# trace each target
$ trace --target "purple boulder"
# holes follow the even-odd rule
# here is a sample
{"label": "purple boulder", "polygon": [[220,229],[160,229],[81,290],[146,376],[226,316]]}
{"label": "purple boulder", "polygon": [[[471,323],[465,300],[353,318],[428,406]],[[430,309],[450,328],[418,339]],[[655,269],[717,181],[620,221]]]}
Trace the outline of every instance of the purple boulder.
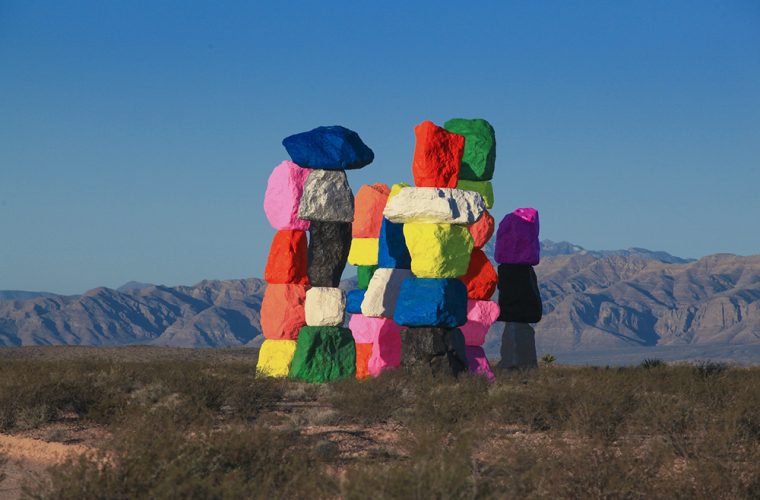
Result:
{"label": "purple boulder", "polygon": [[496,243],[495,258],[496,262],[506,264],[517,264],[538,265],[540,258],[539,227],[539,215],[537,210],[533,208],[519,208],[505,216],[500,223],[498,229]]}

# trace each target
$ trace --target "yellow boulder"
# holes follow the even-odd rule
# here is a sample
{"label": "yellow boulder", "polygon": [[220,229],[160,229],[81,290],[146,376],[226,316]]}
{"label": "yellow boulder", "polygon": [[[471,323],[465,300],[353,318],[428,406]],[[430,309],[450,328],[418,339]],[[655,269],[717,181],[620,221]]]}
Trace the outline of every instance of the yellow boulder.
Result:
{"label": "yellow boulder", "polygon": [[293,340],[273,340],[267,339],[262,344],[260,349],[256,371],[258,376],[271,377],[287,377],[289,373],[290,367],[296,348],[297,341]]}
{"label": "yellow boulder", "polygon": [[411,258],[411,270],[416,277],[429,278],[456,278],[467,274],[471,254],[475,243],[466,225],[416,223],[406,223],[403,229],[405,239]]}
{"label": "yellow boulder", "polygon": [[494,196],[493,187],[491,181],[481,181],[459,180],[457,184],[457,188],[462,190],[473,191],[480,193],[484,201],[487,208],[492,208],[494,203]]}
{"label": "yellow boulder", "polygon": [[351,243],[348,259],[349,264],[357,266],[369,266],[378,264],[378,260],[379,238],[354,238]]}

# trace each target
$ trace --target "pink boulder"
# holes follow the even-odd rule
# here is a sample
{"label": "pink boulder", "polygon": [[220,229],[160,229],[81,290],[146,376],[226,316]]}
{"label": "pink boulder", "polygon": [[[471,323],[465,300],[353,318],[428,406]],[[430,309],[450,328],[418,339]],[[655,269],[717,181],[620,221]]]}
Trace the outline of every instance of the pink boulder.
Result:
{"label": "pink boulder", "polygon": [[495,261],[502,264],[513,264],[538,265],[540,258],[539,227],[539,215],[537,210],[533,208],[520,208],[505,216],[499,225],[496,242]]}
{"label": "pink boulder", "polygon": [[264,201],[264,210],[271,225],[278,230],[292,229],[299,230],[305,230],[309,228],[309,222],[298,218],[298,213],[305,181],[311,171],[301,167],[290,161],[282,161],[272,172],[268,180]]}
{"label": "pink boulder", "polygon": [[391,321],[393,327],[384,328],[380,331],[378,336],[374,343],[371,356],[369,360],[368,367],[369,373],[374,377],[379,376],[383,371],[399,367],[401,359],[401,344],[400,327]]}
{"label": "pink boulder", "polygon": [[467,307],[467,322],[463,325],[459,327],[465,339],[466,346],[481,346],[485,341],[486,334],[491,326],[499,317],[500,309],[497,303],[489,300],[468,300]]}
{"label": "pink boulder", "polygon": [[484,351],[482,347],[478,346],[466,346],[466,354],[468,362],[468,372],[476,374],[486,377],[489,382],[495,381],[495,376],[491,369]]}
{"label": "pink boulder", "polygon": [[351,331],[356,343],[375,343],[377,339],[389,331],[400,332],[400,327],[391,319],[383,317],[371,317],[360,314],[352,314],[348,326]]}

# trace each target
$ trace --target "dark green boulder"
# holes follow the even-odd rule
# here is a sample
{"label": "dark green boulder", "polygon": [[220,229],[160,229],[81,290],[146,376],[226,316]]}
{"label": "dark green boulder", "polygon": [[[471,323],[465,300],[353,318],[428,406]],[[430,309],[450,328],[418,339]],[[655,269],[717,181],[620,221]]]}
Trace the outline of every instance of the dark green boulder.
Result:
{"label": "dark green boulder", "polygon": [[367,289],[372,276],[379,266],[376,265],[361,265],[357,267],[357,278],[358,282],[357,287],[360,289],[365,290]]}
{"label": "dark green boulder", "polygon": [[348,328],[328,326],[303,326],[299,331],[296,349],[291,364],[289,377],[309,382],[321,383],[355,376],[356,360],[355,343],[351,332]]}
{"label": "dark green boulder", "polygon": [[459,176],[460,180],[487,181],[492,179],[495,165],[496,143],[494,129],[485,119],[469,119],[455,118],[446,122],[444,128],[449,131],[465,137],[465,144]]}

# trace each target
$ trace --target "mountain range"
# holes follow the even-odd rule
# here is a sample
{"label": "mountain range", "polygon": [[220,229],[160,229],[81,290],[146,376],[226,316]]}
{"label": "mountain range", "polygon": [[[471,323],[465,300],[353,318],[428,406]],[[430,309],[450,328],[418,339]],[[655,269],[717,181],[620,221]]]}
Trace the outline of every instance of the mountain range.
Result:
{"label": "mountain range", "polygon": [[[544,303],[544,318],[536,327],[537,347],[542,352],[572,353],[633,348],[639,349],[682,346],[760,345],[760,256],[712,255],[696,260],[639,248],[611,251],[591,251],[570,243],[545,240],[542,244],[542,259],[536,270]],[[258,346],[261,341],[259,310],[266,285],[261,279],[249,278],[237,280],[205,280],[193,286],[168,286],[131,282],[117,289],[97,288],[80,295],[65,296],[42,292],[0,291],[0,346],[37,345],[107,345],[146,344],[186,347]],[[495,327],[489,335],[486,350],[491,355],[498,355],[499,332]],[[348,290],[355,284],[351,278],[341,285]],[[492,256],[493,244],[484,251]]]}

